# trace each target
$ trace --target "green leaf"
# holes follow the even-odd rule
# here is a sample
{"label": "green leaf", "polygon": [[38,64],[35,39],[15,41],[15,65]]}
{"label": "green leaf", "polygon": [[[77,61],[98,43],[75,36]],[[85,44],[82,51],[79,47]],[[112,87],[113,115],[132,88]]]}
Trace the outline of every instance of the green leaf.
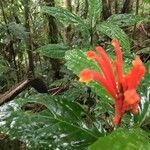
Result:
{"label": "green leaf", "polygon": [[63,58],[65,54],[65,53],[69,48],[69,47],[62,44],[49,44],[42,46],[36,50],[42,55],[45,56],[52,58]]}
{"label": "green leaf", "polygon": [[131,14],[115,14],[111,15],[106,21],[109,23],[111,23],[117,25],[121,27],[124,27],[134,25],[134,24],[139,22],[143,20],[143,18],[139,16]]}
{"label": "green leaf", "polygon": [[95,27],[95,26],[100,19],[100,15],[102,10],[102,0],[96,0],[92,1],[94,0],[89,0],[89,17],[91,22],[91,26],[94,27]]}
{"label": "green leaf", "polygon": [[0,63],[0,76],[6,71],[6,67]]}
{"label": "green leaf", "polygon": [[136,125],[140,127],[144,127],[145,126],[150,125],[150,66],[148,63],[147,69],[147,73],[144,78],[144,79],[140,85],[138,90],[139,90],[141,98],[141,104],[139,108],[139,114],[136,116],[135,117]]}
{"label": "green leaf", "polygon": [[106,22],[104,22],[100,24],[97,28],[97,30],[105,34],[111,38],[114,39],[114,38],[118,40],[122,48],[122,50],[124,50],[128,52],[129,52],[130,48],[130,44],[129,39],[128,37],[122,29],[116,25],[113,24],[109,22],[110,23]]}
{"label": "green leaf", "polygon": [[[94,142],[101,134],[92,124],[90,129],[81,115],[85,115],[85,112],[77,103],[71,102],[65,99],[61,99],[57,97],[46,95],[36,95],[25,99],[25,98],[16,99],[15,102],[8,103],[0,108],[0,113],[1,117],[0,124],[0,131],[9,134],[12,138],[16,138],[21,140],[26,143],[29,148],[34,149],[58,149],[56,148],[63,149],[83,149]],[[24,104],[33,105],[33,103],[39,104],[45,108],[42,112],[37,112],[25,111],[21,108],[26,108]]]}
{"label": "green leaf", "polygon": [[[85,55],[84,51],[80,50],[71,50],[66,52],[65,58],[67,61],[66,65],[68,69],[72,70],[74,74],[75,73],[78,77],[79,75],[79,73],[83,70],[87,68],[89,68],[99,72],[101,72],[101,71],[97,64],[96,63],[92,61],[87,59]],[[101,87],[101,85],[95,82],[91,82],[86,85],[90,86],[93,91],[97,93],[96,94],[100,96],[107,104],[108,100],[108,93],[104,90],[105,89]]]}
{"label": "green leaf", "polygon": [[12,22],[8,24],[8,28],[10,32],[13,36],[14,37],[18,39],[26,39],[28,35],[28,32],[27,34],[25,27],[24,29],[23,25],[15,23],[16,22]]}
{"label": "green leaf", "polygon": [[70,50],[66,52],[65,58],[67,61],[66,66],[67,64],[68,69],[72,70],[73,72],[74,73],[78,75],[79,75],[80,71],[81,71],[86,68],[90,68],[95,70],[100,71],[98,66],[97,66],[95,62],[91,61],[86,58],[85,52],[79,49],[72,49],[74,50]]}
{"label": "green leaf", "polygon": [[120,129],[113,132],[113,133],[108,136],[99,138],[96,142],[89,147],[89,150],[98,150],[102,149],[109,150],[148,150],[150,146],[149,140],[148,137],[145,132],[144,132],[140,129],[130,129],[132,130],[124,129]]}
{"label": "green leaf", "polygon": [[145,54],[149,54],[150,56],[150,47],[145,47],[147,48],[144,48],[140,50],[138,50],[136,54],[142,54],[140,53]]}
{"label": "green leaf", "polygon": [[89,28],[87,24],[83,21],[83,19],[74,14],[69,12],[69,11],[59,7],[49,7],[45,6],[42,8],[42,12],[45,13],[46,13],[53,16],[58,20],[64,23],[68,23],[74,25],[78,28],[85,34],[85,33],[88,34],[89,34]]}

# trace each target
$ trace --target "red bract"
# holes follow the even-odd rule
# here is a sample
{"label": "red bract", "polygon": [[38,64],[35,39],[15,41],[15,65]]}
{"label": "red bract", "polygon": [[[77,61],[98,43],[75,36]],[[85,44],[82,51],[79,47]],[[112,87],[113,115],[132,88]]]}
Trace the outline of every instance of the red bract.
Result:
{"label": "red bract", "polygon": [[98,72],[87,68],[80,72],[80,82],[89,82],[93,80],[96,81],[104,87],[107,92],[111,95],[114,100],[115,104],[115,115],[113,121],[115,125],[119,125],[123,114],[131,109],[133,113],[137,113],[138,111],[138,106],[140,99],[140,97],[137,92],[137,87],[140,81],[144,75],[146,71],[146,70],[142,62],[138,56],[137,55],[134,61],[133,61],[131,70],[126,74],[123,74],[123,63],[122,54],[118,41],[114,39],[113,41],[112,39],[112,44],[114,47],[116,55],[116,58],[112,64],[111,61],[106,53],[103,48],[99,46],[97,47],[96,48],[96,52],[92,51],[89,51],[85,54],[87,55],[87,59],[95,61],[101,70],[101,73]]}

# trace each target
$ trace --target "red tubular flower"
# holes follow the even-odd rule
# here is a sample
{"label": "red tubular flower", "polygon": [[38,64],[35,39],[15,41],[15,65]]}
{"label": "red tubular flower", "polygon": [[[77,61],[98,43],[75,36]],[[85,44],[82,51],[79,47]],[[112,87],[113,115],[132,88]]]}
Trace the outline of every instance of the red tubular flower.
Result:
{"label": "red tubular flower", "polygon": [[133,61],[131,70],[125,75],[124,73],[123,75],[123,62],[121,49],[117,40],[113,39],[112,42],[113,47],[114,45],[116,56],[116,58],[112,64],[111,61],[106,53],[103,48],[99,46],[97,47],[96,48],[96,52],[92,51],[88,51],[86,54],[88,59],[91,60],[95,61],[99,67],[101,71],[101,73],[95,71],[90,69],[86,69],[80,72],[80,82],[89,82],[93,80],[97,82],[102,85],[107,92],[111,95],[115,102],[115,115],[113,121],[115,125],[119,125],[121,121],[123,114],[131,109],[133,113],[137,113],[138,111],[138,105],[140,101],[140,97],[136,91],[138,85],[140,81],[144,75],[146,71],[146,70],[142,62],[138,56],[137,55],[134,61]]}

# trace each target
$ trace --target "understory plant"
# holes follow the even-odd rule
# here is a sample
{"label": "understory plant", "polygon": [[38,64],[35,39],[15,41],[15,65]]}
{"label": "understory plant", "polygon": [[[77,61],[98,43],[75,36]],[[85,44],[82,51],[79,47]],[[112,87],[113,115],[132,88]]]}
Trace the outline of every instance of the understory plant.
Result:
{"label": "understory plant", "polygon": [[[94,107],[91,111],[88,111],[85,106],[77,101],[77,99],[73,99],[74,95],[83,90],[82,86],[77,85],[78,91],[72,95],[72,99],[70,99],[69,90],[67,96],[65,93],[61,95],[53,96],[46,94],[38,94],[16,99],[0,107],[0,113],[1,117],[0,124],[0,129],[1,133],[8,134],[11,139],[18,139],[25,143],[28,149],[62,149],[68,150],[77,149],[84,150],[88,148],[90,150],[99,150],[99,148],[112,149],[116,150],[117,149],[142,149],[146,150],[150,147],[149,138],[149,116],[150,110],[148,78],[149,80],[149,69],[147,69],[147,73],[139,88],[139,92],[141,96],[141,102],[140,97],[137,93],[137,86],[144,75],[146,70],[139,57],[137,56],[134,61],[130,71],[124,75],[123,72],[123,64],[121,51],[117,40],[113,40],[112,44],[114,45],[116,54],[117,56],[113,64],[101,46],[96,48],[97,52],[91,51],[86,53],[81,51],[75,51],[71,50],[66,53],[67,67],[75,72],[80,77],[80,81],[89,82],[87,86],[91,87],[92,91],[97,94],[96,103]],[[140,112],[135,116],[128,114],[122,119],[122,123],[120,124],[121,119],[124,113],[129,111],[131,108],[134,113]],[[111,117],[100,119],[104,115],[104,109]],[[113,122],[111,121],[114,110],[115,110],[115,116]],[[110,99],[111,97],[114,99],[115,107]],[[101,107],[98,114],[96,108]],[[96,80],[99,84],[95,82],[89,83],[93,80]],[[95,61],[89,61],[88,59],[91,59]],[[104,86],[106,91],[102,90]],[[86,57],[87,54],[88,60]]]}
{"label": "understory plant", "polygon": [[[33,20],[33,22],[39,26],[32,31],[34,40],[38,35],[38,45],[34,50],[43,58],[36,65],[37,73],[41,72],[41,76],[46,77],[48,82],[51,81],[51,74],[46,76],[45,72],[51,72],[49,65],[49,58],[52,60],[56,59],[61,60],[62,66],[61,70],[62,78],[53,82],[50,82],[49,89],[47,94],[40,94],[32,89],[26,90],[16,97],[12,101],[0,106],[0,133],[7,136],[12,140],[18,140],[22,142],[22,149],[41,150],[98,150],[102,149],[109,150],[148,150],[150,147],[150,66],[149,62],[145,63],[141,61],[140,56],[134,56],[134,52],[130,52],[130,40],[128,36],[122,28],[128,30],[128,27],[133,26],[143,20],[140,16],[129,14],[113,14],[105,20],[102,19],[102,0],[88,0],[89,6],[86,19],[61,7],[50,7],[46,6],[38,7],[38,12],[42,8],[42,13],[50,18],[56,18],[60,35],[66,26],[71,26],[71,31],[73,36],[79,39],[73,39],[69,44],[64,42],[60,37],[57,43],[46,44],[44,37],[45,33],[39,34],[39,32],[33,32],[40,28],[41,30],[41,24]],[[99,46],[98,39],[102,39],[105,34],[107,38],[108,49]],[[7,74],[9,70],[4,65],[0,65],[0,74]],[[16,32],[13,24],[7,24],[11,32]],[[20,31],[24,31],[24,27],[17,31],[21,37]],[[96,45],[96,51],[90,49]],[[108,42],[111,38],[113,47]],[[143,50],[138,54],[150,51]],[[37,70],[40,65],[41,71]],[[3,143],[0,143],[0,150]],[[107,43],[103,42],[104,46]],[[36,15],[35,11],[33,14]]]}

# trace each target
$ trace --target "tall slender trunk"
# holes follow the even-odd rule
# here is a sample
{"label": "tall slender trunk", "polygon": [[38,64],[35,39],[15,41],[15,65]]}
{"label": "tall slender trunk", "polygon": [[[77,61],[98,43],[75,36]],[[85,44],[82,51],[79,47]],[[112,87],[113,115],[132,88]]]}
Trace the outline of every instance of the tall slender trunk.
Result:
{"label": "tall slender trunk", "polygon": [[[138,15],[139,9],[139,0],[136,0],[136,6],[135,15]],[[136,29],[136,24],[134,24],[133,32],[132,36],[134,39],[135,35]]]}
{"label": "tall slender trunk", "polygon": [[118,0],[115,0],[115,12],[117,15],[118,11]]}
{"label": "tall slender trunk", "polygon": [[111,17],[111,13],[110,4],[107,0],[102,0],[102,4],[103,8],[102,13],[103,16],[102,16],[105,21],[110,15]]}
{"label": "tall slender trunk", "polygon": [[14,6],[15,6],[14,1],[15,0],[11,0],[12,8],[12,13],[16,23],[18,24],[22,23],[21,22],[17,14]]}
{"label": "tall slender trunk", "polygon": [[[56,19],[52,16],[48,15],[46,15],[48,20],[49,29],[48,34],[49,43],[53,44],[57,44],[58,42],[58,31],[57,26],[55,20]],[[59,79],[61,78],[60,71],[61,65],[61,61],[59,59],[55,59],[51,58],[50,61],[50,62],[52,66],[53,75],[52,79],[54,80]],[[47,6],[52,7],[56,6],[55,5],[55,1],[53,0],[45,0]]]}
{"label": "tall slender trunk", "polygon": [[34,77],[34,67],[33,52],[33,48],[31,34],[30,22],[29,17],[30,11],[29,6],[29,2],[31,1],[27,0],[22,1],[24,2],[24,8],[25,22],[25,26],[26,30],[29,34],[26,42],[27,49],[28,59],[29,66],[28,67],[28,76],[30,77]]}
{"label": "tall slender trunk", "polygon": [[125,0],[125,1],[122,8],[121,13],[130,13],[132,10],[133,2],[135,1],[131,0]]}
{"label": "tall slender trunk", "polygon": [[75,11],[76,15],[79,11],[79,8],[80,4],[79,0],[77,0],[76,4],[77,2],[76,6]]}
{"label": "tall slender trunk", "polygon": [[[72,41],[71,28],[71,24],[69,24],[65,29],[65,40],[68,45],[70,45],[71,41]],[[72,8],[71,3],[72,0],[65,0],[65,6],[69,12],[72,12]]]}
{"label": "tall slender trunk", "polygon": [[[11,65],[11,63],[12,61],[15,68],[17,80],[19,81],[19,76],[17,64],[16,59],[16,54],[14,48],[12,38],[9,43],[6,47],[6,51],[8,51],[8,55],[5,56],[9,58],[6,58],[6,60],[8,60]],[[11,34],[9,29],[8,26],[7,18],[6,18],[4,10],[2,1],[0,0],[0,4],[2,12],[3,17],[7,30],[6,30],[8,35],[11,37]]]}

